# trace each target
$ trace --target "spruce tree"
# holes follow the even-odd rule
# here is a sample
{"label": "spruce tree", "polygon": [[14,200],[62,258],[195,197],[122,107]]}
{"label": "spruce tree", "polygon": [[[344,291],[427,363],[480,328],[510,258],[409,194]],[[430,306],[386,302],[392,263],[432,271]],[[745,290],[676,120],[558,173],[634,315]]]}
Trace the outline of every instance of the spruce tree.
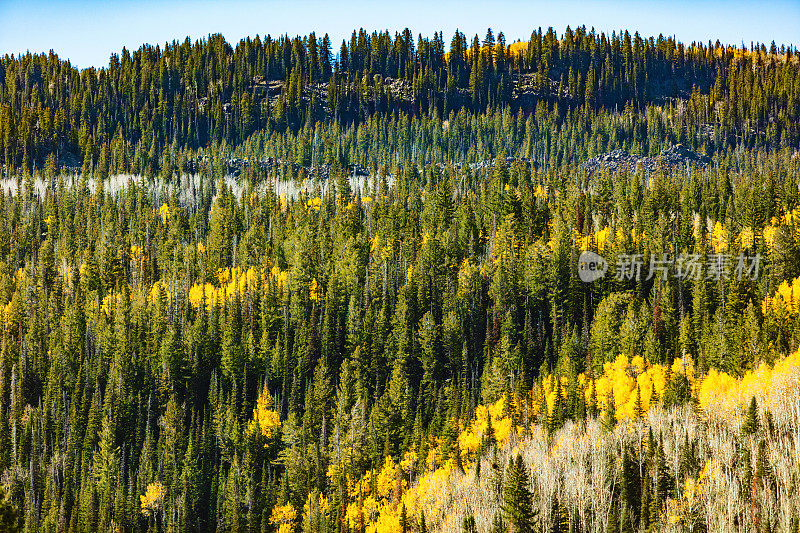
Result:
{"label": "spruce tree", "polygon": [[642,492],[641,479],[638,467],[634,462],[633,458],[630,451],[626,445],[622,453],[621,490],[621,494],[620,498],[621,502],[620,527],[623,532],[633,531],[636,527],[638,520],[637,514],[641,506],[641,496]]}
{"label": "spruce tree", "polygon": [[602,422],[604,427],[609,431],[613,430],[617,422],[616,417],[615,406],[615,402],[612,387],[609,391],[606,403],[606,409],[604,413]]}
{"label": "spruce tree", "polygon": [[514,533],[528,533],[534,531],[537,513],[533,507],[533,496],[530,486],[530,477],[520,454],[517,454],[516,459],[511,457],[506,474],[503,509]]}
{"label": "spruce tree", "polygon": [[741,428],[742,434],[746,436],[752,435],[758,431],[759,425],[758,410],[755,396],[752,396],[746,416]]}
{"label": "spruce tree", "polygon": [[465,516],[462,522],[462,533],[477,533],[477,529],[474,516],[471,514]]}
{"label": "spruce tree", "polygon": [[410,528],[410,524],[408,519],[406,506],[404,502],[401,507],[400,523],[401,533],[409,533]]}
{"label": "spruce tree", "polygon": [[10,495],[0,486],[0,531],[7,533],[16,533],[22,530],[21,527],[22,517],[18,509],[11,500]]}

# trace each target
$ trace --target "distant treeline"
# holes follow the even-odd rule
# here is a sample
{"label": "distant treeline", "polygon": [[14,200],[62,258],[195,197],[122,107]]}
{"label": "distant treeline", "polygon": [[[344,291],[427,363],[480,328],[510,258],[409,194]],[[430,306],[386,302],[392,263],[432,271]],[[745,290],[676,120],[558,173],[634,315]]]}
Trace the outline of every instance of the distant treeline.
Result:
{"label": "distant treeline", "polygon": [[[556,125],[589,135],[614,136],[614,128],[634,129],[631,141],[641,143],[644,132],[661,139],[667,129],[684,136],[701,135],[709,153],[733,144],[774,148],[796,146],[800,140],[800,79],[797,53],[793,48],[759,45],[746,49],[710,43],[687,46],[668,37],[643,38],[637,33],[599,34],[582,27],[558,35],[553,29],[533,31],[528,42],[507,44],[502,33],[471,38],[457,31],[447,47],[441,32],[430,38],[416,37],[408,29],[400,34],[356,32],[335,51],[328,36],[247,38],[233,47],[221,36],[141,48],[112,55],[107,68],[79,70],[54,54],[6,56],[0,59],[0,162],[7,170],[43,168],[49,155],[55,155],[51,165],[83,165],[85,170],[156,172],[178,158],[179,152],[223,144],[233,147],[247,142],[259,154],[282,147],[307,159],[315,148],[322,163],[358,150],[364,163],[385,162],[385,153],[333,143],[314,145],[315,125],[321,124],[335,132],[358,131],[354,143],[381,145],[381,136],[395,136],[402,149],[422,136],[428,139],[412,155],[420,161],[463,158],[463,132],[457,128],[432,131],[454,114],[463,113],[460,123],[475,121],[478,137],[483,134],[485,118],[502,112],[515,119],[517,131],[532,113]],[[608,123],[625,110],[636,117],[613,125]],[[426,146],[439,137],[444,146],[430,154]],[[495,142],[485,149],[496,155],[501,149]]]}

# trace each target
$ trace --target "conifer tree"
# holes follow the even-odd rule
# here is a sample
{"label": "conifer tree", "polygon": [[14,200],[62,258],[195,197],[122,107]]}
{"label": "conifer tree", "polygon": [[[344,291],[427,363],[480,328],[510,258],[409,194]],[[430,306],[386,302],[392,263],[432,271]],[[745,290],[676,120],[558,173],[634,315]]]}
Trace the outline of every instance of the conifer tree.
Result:
{"label": "conifer tree", "polygon": [[617,422],[616,417],[616,410],[614,397],[613,388],[609,391],[606,403],[606,409],[605,409],[602,422],[604,427],[608,430],[612,430],[616,425]]}
{"label": "conifer tree", "polygon": [[533,506],[533,496],[530,486],[530,478],[526,466],[523,462],[521,455],[517,454],[516,459],[511,457],[506,474],[504,500],[503,509],[514,533],[526,533],[534,531],[537,514]]}
{"label": "conifer tree", "polygon": [[743,435],[748,436],[757,432],[759,427],[758,409],[755,396],[753,396],[749,405],[747,413],[741,429]]}
{"label": "conifer tree", "polygon": [[12,501],[9,494],[2,488],[0,488],[0,530],[10,533],[15,533],[21,531],[21,520],[22,518],[19,511]]}
{"label": "conifer tree", "polygon": [[465,516],[462,522],[462,533],[477,533],[477,529],[474,516],[471,514]]}

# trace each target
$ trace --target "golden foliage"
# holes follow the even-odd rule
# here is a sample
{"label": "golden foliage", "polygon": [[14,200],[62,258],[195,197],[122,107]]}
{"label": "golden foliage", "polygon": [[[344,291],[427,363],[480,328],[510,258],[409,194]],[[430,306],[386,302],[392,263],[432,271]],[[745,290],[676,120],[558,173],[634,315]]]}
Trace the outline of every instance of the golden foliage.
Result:
{"label": "golden foliage", "polygon": [[222,305],[226,302],[234,299],[238,294],[240,298],[249,292],[255,291],[258,287],[270,286],[279,292],[287,287],[288,271],[281,271],[277,265],[269,269],[257,267],[251,267],[245,270],[239,267],[219,269],[217,273],[218,285],[208,282],[192,286],[189,291],[189,300],[193,307],[200,308],[204,303],[209,311],[212,307]]}
{"label": "golden foliage", "polygon": [[720,253],[727,250],[729,241],[729,233],[725,226],[718,221],[717,221],[714,226],[711,233],[711,244],[715,253]]}
{"label": "golden foliage", "polygon": [[321,292],[319,289],[318,284],[316,278],[313,278],[309,285],[309,298],[313,301],[319,301],[321,298]]}
{"label": "golden foliage", "polygon": [[379,235],[377,235],[371,239],[370,251],[373,258],[384,260],[389,259],[393,253],[394,240],[391,238],[383,238]]}
{"label": "golden foliage", "polygon": [[140,496],[140,504],[142,515],[149,516],[158,511],[163,505],[165,490],[161,482],[157,481],[148,485],[144,494]]}
{"label": "golden foliage", "polygon": [[307,200],[306,207],[307,211],[319,212],[321,208],[322,204],[322,198],[318,197]]}
{"label": "golden foliage", "polygon": [[[603,373],[595,382],[595,388],[598,406],[603,409],[608,409],[608,396],[613,393],[615,412],[617,420],[635,419],[637,412],[637,397],[642,401],[640,405],[642,413],[646,413],[650,406],[653,394],[662,397],[665,386],[665,375],[664,368],[659,365],[647,365],[646,361],[640,356],[636,356],[629,360],[625,355],[619,355],[615,361],[605,363]],[[592,390],[591,383],[586,381],[583,376],[579,376],[579,383],[584,384],[584,393],[588,403],[591,398]],[[684,362],[680,359],[676,359],[672,370],[684,373]],[[693,380],[693,366],[687,357],[686,366],[687,375]]]}
{"label": "golden foliage", "polygon": [[752,249],[754,244],[754,233],[751,227],[747,227],[741,230],[739,235],[738,240],[739,245],[742,250]]}
{"label": "golden foliage", "polygon": [[800,304],[800,276],[790,283],[786,280],[781,283],[772,297],[767,296],[762,303],[762,311],[765,316],[770,313],[780,314],[787,313],[792,316],[797,315]]}
{"label": "golden foliage", "polygon": [[[399,463],[387,456],[381,469],[370,470],[359,479],[347,478],[349,501],[345,514],[348,527],[355,529],[363,526],[367,533],[398,532],[401,509],[405,506],[408,516],[418,516],[424,511],[431,530],[439,525],[442,507],[447,505],[447,498],[475,481],[473,475],[455,475],[454,459],[444,459],[442,441],[431,440],[423,470],[412,485],[408,481],[408,473],[419,467],[417,451],[412,449]],[[696,377],[693,361],[689,357],[673,360],[670,370],[673,376],[685,375],[691,387],[698,395],[701,408],[708,414],[719,414],[734,422],[740,417],[753,394],[759,397],[766,408],[777,403],[789,387],[797,387],[800,374],[800,350],[771,367],[765,365],[739,379],[714,371],[703,377]],[[620,421],[633,419],[637,414],[637,397],[640,402],[639,408],[646,414],[653,402],[653,392],[661,398],[666,386],[667,366],[647,363],[640,355],[629,359],[621,354],[615,361],[604,363],[603,372],[594,382],[599,407],[605,409],[612,390],[617,417]],[[508,396],[504,395],[494,404],[476,406],[474,420],[463,425],[458,436],[463,468],[469,472],[482,446],[490,421],[498,446],[503,447],[515,431],[509,416]],[[709,459],[697,477],[685,480],[677,498],[666,502],[665,524],[686,524],[696,512],[702,495],[719,489],[720,466]],[[553,408],[558,388],[555,376],[549,376],[531,391],[528,409],[535,413],[538,398],[544,396],[549,410]],[[552,458],[568,460],[574,451],[574,437],[559,435],[549,450]],[[591,400],[592,382],[585,375],[578,375],[577,384],[586,395],[587,402]],[[570,379],[562,376],[561,390],[566,400]],[[332,478],[339,475],[338,469],[331,467],[327,475]],[[601,438],[591,446],[605,446]]]}
{"label": "golden foliage", "polygon": [[777,228],[772,225],[768,225],[764,227],[763,232],[764,241],[768,248],[773,248],[775,239],[777,232]]}
{"label": "golden foliage", "polygon": [[768,410],[781,403],[788,388],[797,387],[800,382],[800,350],[771,365],[760,364],[755,370],[747,372],[742,378],[738,379],[727,374],[711,370],[702,382],[698,391],[700,406],[710,415],[732,420],[745,411],[752,397],[757,397],[764,408]]}
{"label": "golden foliage", "polygon": [[248,433],[252,435],[257,434],[267,437],[273,437],[281,427],[281,422],[279,413],[272,409],[274,406],[274,399],[266,388],[259,396],[257,400],[257,404],[253,412],[253,417],[249,423],[248,428]]}
{"label": "golden foliage", "polygon": [[292,533],[294,530],[294,523],[297,516],[297,512],[290,502],[283,505],[276,505],[273,509],[269,520],[271,524],[278,526],[278,533]]}
{"label": "golden foliage", "polygon": [[159,208],[159,214],[161,218],[163,223],[166,224],[170,216],[170,210],[169,206],[165,203]]}

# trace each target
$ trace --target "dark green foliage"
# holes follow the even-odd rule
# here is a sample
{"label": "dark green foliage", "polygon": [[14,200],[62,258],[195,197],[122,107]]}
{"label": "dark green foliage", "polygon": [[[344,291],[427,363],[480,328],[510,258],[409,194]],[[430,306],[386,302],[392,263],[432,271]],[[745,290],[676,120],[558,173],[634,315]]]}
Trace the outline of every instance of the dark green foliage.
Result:
{"label": "dark green foliage", "polygon": [[[798,207],[798,72],[796,55],[756,49],[746,54],[717,45],[685,47],[671,38],[597,34],[582,27],[563,35],[537,29],[521,53],[511,54],[501,33],[486,32],[494,51],[457,33],[446,60],[444,38],[359,31],[334,54],[328,37],[258,37],[230,45],[219,35],[112,55],[108,68],[79,71],[53,54],[0,57],[0,167],[14,192],[0,195],[0,465],[9,492],[0,505],[0,529],[34,531],[272,531],[271,510],[280,502],[301,510],[308,498],[328,498],[330,509],[309,505],[309,529],[336,532],[351,500],[346,482],[414,450],[419,459],[403,473],[414,484],[437,442],[458,473],[480,459],[474,476],[490,476],[497,531],[577,530],[582,510],[554,502],[552,523],[538,524],[528,472],[517,457],[505,473],[491,416],[478,450],[462,450],[458,433],[473,422],[479,403],[506,396],[504,415],[526,431],[545,426],[553,440],[563,428],[600,416],[608,431],[618,431],[613,393],[603,411],[595,382],[619,353],[655,364],[690,355],[698,371],[713,368],[738,375],[800,344],[799,322],[762,313],[761,302],[785,280],[800,274],[796,234],[781,225],[772,249],[762,239],[764,225]],[[707,260],[711,249],[694,236],[694,219],[703,238],[709,222],[726,225],[733,237],[749,226],[759,235],[751,251],[763,255],[763,280],[615,280],[612,275],[586,286],[577,278],[578,241],[608,226],[610,238],[602,252],[611,265],[624,253],[660,254],[666,249],[694,251]],[[612,531],[639,531],[657,523],[685,477],[698,475],[698,443],[682,438],[675,473],[660,438],[651,437],[645,459],[633,447],[620,452],[609,524]],[[653,156],[678,142],[714,158],[714,168],[658,174],[601,171],[588,175],[576,166],[595,154],[616,149]],[[752,459],[744,450],[736,470],[742,486],[770,489],[776,481],[763,445]],[[686,374],[671,367],[661,403],[668,408],[696,400]],[[743,434],[773,433],[775,424],[752,400]],[[252,414],[266,395],[281,423],[262,433]],[[164,486],[163,501],[146,517],[138,499],[156,481]],[[553,407],[529,392],[547,379],[558,379]],[[424,531],[425,517],[402,507],[402,531]],[[636,414],[643,417],[648,390],[636,390]],[[592,382],[588,399],[577,382],[581,373]],[[476,533],[475,519],[463,522],[464,533]],[[632,242],[630,229],[648,237]]]}
{"label": "dark green foliage", "polygon": [[523,462],[522,458],[519,454],[515,457],[510,459],[506,474],[503,510],[511,527],[512,533],[529,533],[534,531],[538,513],[534,506],[533,498],[527,466]]}
{"label": "dark green foliage", "polygon": [[607,430],[611,430],[615,427],[617,423],[616,414],[616,407],[615,400],[613,394],[613,389],[609,391],[608,397],[606,403],[606,408],[603,413],[603,417],[602,421],[603,425]]}
{"label": "dark green foliage", "polygon": [[462,524],[462,533],[477,533],[477,530],[474,516],[470,514],[463,519]]}
{"label": "dark green foliage", "polygon": [[627,448],[622,452],[621,476],[621,489],[620,494],[621,506],[620,525],[621,531],[626,532],[634,531],[637,527],[641,504],[642,490],[642,482],[638,465],[635,464],[631,453]]}
{"label": "dark green foliage", "polygon": [[22,517],[16,505],[11,501],[10,496],[6,491],[0,488],[0,530],[4,533],[16,533],[22,530]]}
{"label": "dark green foliage", "polygon": [[501,515],[498,511],[494,517],[491,529],[491,533],[508,533],[508,529],[506,524]]}
{"label": "dark green foliage", "polygon": [[401,507],[400,522],[401,533],[410,533],[410,523],[408,517],[407,510],[404,502]]}
{"label": "dark green foliage", "polygon": [[742,425],[742,434],[748,436],[757,432],[759,427],[759,422],[757,402],[755,397],[752,397],[745,419]]}

